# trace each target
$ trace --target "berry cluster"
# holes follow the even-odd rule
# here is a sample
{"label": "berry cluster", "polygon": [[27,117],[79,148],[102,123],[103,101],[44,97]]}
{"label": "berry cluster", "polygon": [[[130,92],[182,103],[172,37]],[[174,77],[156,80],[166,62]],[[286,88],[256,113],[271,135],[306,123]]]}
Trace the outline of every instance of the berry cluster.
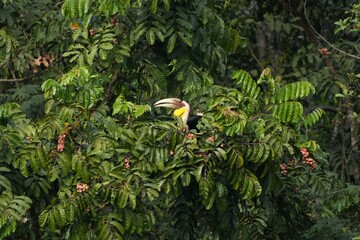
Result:
{"label": "berry cluster", "polygon": [[32,142],[33,138],[32,136],[27,136],[26,139],[28,142]]}
{"label": "berry cluster", "polygon": [[92,29],[89,29],[89,34],[92,38],[95,34],[96,30],[94,28],[90,28]]}
{"label": "berry cluster", "polygon": [[287,164],[289,166],[295,167],[296,163],[296,160],[289,160]]}
{"label": "berry cluster", "polygon": [[211,142],[214,142],[215,141],[215,137],[214,136],[210,136],[207,140]]}
{"label": "berry cluster", "polygon": [[[309,157],[310,155],[309,151],[305,148],[301,148],[300,150],[302,157],[302,164],[304,164],[310,166],[312,170],[315,170],[317,168],[317,164],[313,158]],[[284,163],[280,164],[280,171],[283,176],[287,176],[288,172],[288,167],[295,167],[297,163],[297,161],[296,160],[292,160],[288,159],[290,160],[286,163]]]}
{"label": "berry cluster", "polygon": [[192,133],[189,133],[185,136],[189,139],[193,139],[196,138],[196,135]]}
{"label": "berry cluster", "polygon": [[65,139],[67,135],[65,132],[64,134],[60,134],[58,138],[58,143],[57,148],[58,152],[62,152],[64,149]]}
{"label": "berry cluster", "polygon": [[119,20],[118,19],[114,17],[115,18],[111,18],[111,23],[114,27],[115,26],[119,25]]}
{"label": "berry cluster", "polygon": [[307,149],[305,148],[301,148],[300,151],[302,155],[302,163],[311,167],[313,170],[317,168],[317,164],[314,159],[309,157],[310,154],[309,153]]}
{"label": "berry cluster", "polygon": [[320,54],[325,55],[329,55],[332,53],[326,48],[322,48],[320,49],[319,50]]}
{"label": "berry cluster", "polygon": [[83,183],[77,183],[76,188],[78,193],[80,193],[84,192],[89,189],[89,186],[87,184]]}
{"label": "berry cluster", "polygon": [[310,154],[306,148],[301,148],[300,151],[302,155],[303,160],[304,158],[308,158]]}
{"label": "berry cluster", "polygon": [[62,152],[64,149],[66,135],[70,133],[68,132],[70,132],[72,128],[70,124],[69,123],[65,123],[66,129],[63,133],[59,135],[58,140],[58,144],[57,148],[58,152]]}
{"label": "berry cluster", "polygon": [[180,128],[176,129],[180,132],[186,133],[188,130],[188,128],[187,127],[183,128],[178,127]]}
{"label": "berry cluster", "polygon": [[130,158],[129,157],[125,157],[124,160],[124,166],[126,169],[130,169],[131,165],[130,164]]}
{"label": "berry cluster", "polygon": [[280,171],[283,176],[287,176],[288,171],[287,170],[287,164],[286,163],[282,163],[281,165],[280,163]]}
{"label": "berry cluster", "polygon": [[204,158],[206,158],[208,156],[205,152],[201,152],[197,154],[199,155],[197,156]]}

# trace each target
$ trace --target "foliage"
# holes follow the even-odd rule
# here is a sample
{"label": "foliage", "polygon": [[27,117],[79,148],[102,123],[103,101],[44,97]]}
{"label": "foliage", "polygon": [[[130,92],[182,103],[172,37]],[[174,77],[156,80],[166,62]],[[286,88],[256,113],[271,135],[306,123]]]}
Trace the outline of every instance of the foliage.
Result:
{"label": "foliage", "polygon": [[[238,89],[229,89],[219,86],[213,86],[213,97],[209,97],[209,106],[200,127],[202,134],[184,133],[171,123],[159,121],[151,122],[133,119],[139,116],[126,109],[132,109],[136,106],[119,96],[113,107],[113,114],[122,113],[121,121],[111,117],[109,109],[97,103],[96,99],[101,99],[105,92],[89,92],[89,99],[94,99],[93,104],[87,104],[78,92],[80,86],[92,89],[99,85],[98,81],[86,81],[96,76],[88,69],[82,67],[72,70],[58,81],[49,80],[42,85],[50,107],[44,120],[26,123],[15,131],[18,139],[26,137],[27,143],[22,146],[13,141],[9,147],[18,149],[9,157],[11,165],[29,180],[30,194],[37,198],[56,190],[57,194],[51,198],[39,215],[39,224],[45,236],[55,238],[64,234],[74,239],[94,235],[101,239],[139,237],[147,231],[161,229],[164,222],[155,220],[162,216],[176,214],[178,219],[183,219],[182,214],[190,215],[194,224],[172,231],[159,232],[165,237],[176,238],[180,230],[182,236],[203,238],[214,234],[224,238],[240,236],[264,237],[267,229],[265,210],[254,208],[251,199],[261,196],[262,188],[257,171],[261,171],[264,179],[278,173],[268,171],[277,167],[284,154],[293,154],[293,145],[297,143],[296,130],[287,124],[302,124],[302,114],[289,120],[281,114],[274,115],[279,98],[284,103],[296,103],[295,100],[306,96],[297,92],[306,92],[307,84],[298,84],[299,91],[293,91],[290,97],[282,97],[289,85],[280,86],[281,82],[276,82],[267,68],[260,80],[267,85],[265,93],[245,71],[234,72],[234,80],[239,83]],[[200,222],[220,213],[224,213],[224,219],[218,218],[221,224],[215,222],[203,228]],[[292,111],[291,105],[282,105],[284,116]],[[60,138],[64,138],[64,146],[60,147]],[[239,125],[231,123],[239,118]],[[246,208],[252,209],[249,217]],[[107,79],[98,74],[98,79]],[[278,138],[273,134],[279,131]],[[72,100],[71,106],[66,99]],[[247,225],[239,226],[248,221]]]}
{"label": "foliage", "polygon": [[294,157],[286,160],[281,165],[282,180],[284,179],[283,185],[272,195],[265,196],[266,202],[271,204],[265,206],[271,214],[270,221],[276,221],[276,225],[278,229],[283,229],[283,234],[294,239],[312,239],[320,237],[323,238],[350,239],[357,236],[353,233],[358,231],[358,225],[352,215],[348,215],[348,212],[354,212],[358,211],[358,204],[359,200],[358,195],[359,187],[342,182],[336,173],[329,171],[325,155],[318,151],[308,151],[304,148],[301,148],[301,154],[295,153]]}
{"label": "foliage", "polygon": [[[27,221],[24,217],[32,202],[32,200],[25,196],[14,196],[11,190],[11,185],[9,181],[5,176],[1,176],[1,185],[7,185],[3,187],[7,190],[3,191],[0,197],[1,203],[1,207],[0,211],[1,215],[0,220],[1,220],[0,225],[1,233],[0,238],[2,239],[5,237],[9,236],[16,230],[17,226],[20,222],[23,223]],[[11,170],[3,167],[2,167],[2,172]]]}
{"label": "foliage", "polygon": [[344,18],[346,19],[340,19],[339,21],[335,22],[335,25],[337,25],[337,28],[335,29],[335,33],[338,33],[346,31],[347,32],[359,31],[360,27],[359,17],[360,11],[360,4],[354,4],[350,7],[352,8],[346,13],[350,15],[351,16]]}
{"label": "foliage", "polygon": [[40,85],[44,79],[57,77],[67,69],[61,56],[69,44],[67,40],[71,35],[70,25],[68,21],[64,21],[64,18],[59,10],[59,3],[54,3],[54,1],[44,0],[40,1],[0,1],[0,102],[15,102],[21,105],[21,109],[30,117],[43,117],[44,100]]}

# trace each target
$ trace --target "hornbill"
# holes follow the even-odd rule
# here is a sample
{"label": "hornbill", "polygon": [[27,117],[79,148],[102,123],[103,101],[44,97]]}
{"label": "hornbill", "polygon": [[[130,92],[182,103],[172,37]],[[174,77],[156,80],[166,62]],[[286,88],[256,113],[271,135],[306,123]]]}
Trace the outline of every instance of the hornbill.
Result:
{"label": "hornbill", "polygon": [[155,107],[164,107],[171,108],[175,109],[174,114],[175,117],[177,117],[181,118],[184,125],[185,126],[187,126],[189,130],[194,129],[198,130],[196,126],[197,126],[199,119],[203,116],[200,114],[192,116],[189,117],[190,113],[190,106],[186,101],[178,99],[179,98],[166,98],[159,101],[154,104]]}

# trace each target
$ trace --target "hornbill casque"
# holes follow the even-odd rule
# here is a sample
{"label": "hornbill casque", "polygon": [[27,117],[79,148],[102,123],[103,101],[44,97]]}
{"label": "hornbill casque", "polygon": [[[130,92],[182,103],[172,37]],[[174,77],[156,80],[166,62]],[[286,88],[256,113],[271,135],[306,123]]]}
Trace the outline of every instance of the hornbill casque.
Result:
{"label": "hornbill casque", "polygon": [[200,114],[192,116],[190,116],[190,110],[191,112],[190,106],[186,101],[176,98],[166,98],[159,101],[154,104],[155,107],[163,107],[175,109],[174,114],[175,117],[181,118],[184,125],[185,126],[187,126],[189,130],[194,129],[198,130],[196,126],[197,126],[199,119],[201,119],[202,115]]}

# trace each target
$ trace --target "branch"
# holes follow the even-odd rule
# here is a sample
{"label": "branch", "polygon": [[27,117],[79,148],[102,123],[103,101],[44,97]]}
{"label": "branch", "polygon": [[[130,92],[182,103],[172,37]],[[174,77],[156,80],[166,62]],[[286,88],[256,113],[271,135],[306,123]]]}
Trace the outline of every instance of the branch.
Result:
{"label": "branch", "polygon": [[264,69],[264,68],[260,61],[256,56],[252,49],[252,46],[250,46],[250,42],[247,46],[251,55],[257,63],[261,69],[262,72]]}
{"label": "branch", "polygon": [[[334,195],[344,192],[349,191],[349,187],[345,188],[333,191],[334,192],[329,192],[322,195],[317,195],[307,199],[312,200],[313,200],[317,198],[321,198],[326,197],[331,195],[331,197],[334,197]],[[359,188],[359,191],[360,189],[357,185],[355,188]]]}
{"label": "branch", "polygon": [[315,106],[311,107],[305,111],[305,113],[309,113],[313,111],[318,108],[323,109],[325,111],[327,111],[337,113],[338,111],[339,110],[335,107],[328,105],[317,105],[319,106]]}
{"label": "branch", "polygon": [[306,20],[310,27],[314,32],[315,34],[332,48],[337,51],[347,56],[355,59],[360,60],[360,56],[357,56],[346,52],[338,48],[331,43],[316,30],[310,22],[307,13],[306,6],[307,0],[305,0],[304,3],[304,15]]}
{"label": "branch", "polygon": [[16,78],[12,79],[0,79],[0,82],[17,82],[26,80],[28,78]]}

